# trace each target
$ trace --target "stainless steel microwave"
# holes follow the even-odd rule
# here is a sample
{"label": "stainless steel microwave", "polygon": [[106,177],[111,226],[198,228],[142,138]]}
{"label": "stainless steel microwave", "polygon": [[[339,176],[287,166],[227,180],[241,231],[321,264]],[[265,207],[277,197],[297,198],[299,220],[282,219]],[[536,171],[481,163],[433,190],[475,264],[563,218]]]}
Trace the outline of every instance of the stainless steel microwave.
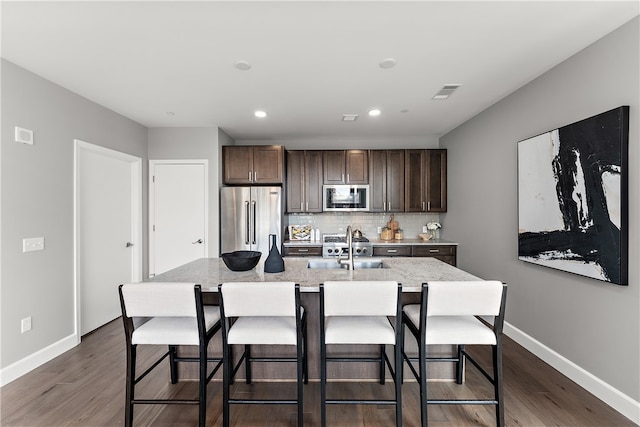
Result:
{"label": "stainless steel microwave", "polygon": [[369,211],[369,185],[323,185],[323,211]]}

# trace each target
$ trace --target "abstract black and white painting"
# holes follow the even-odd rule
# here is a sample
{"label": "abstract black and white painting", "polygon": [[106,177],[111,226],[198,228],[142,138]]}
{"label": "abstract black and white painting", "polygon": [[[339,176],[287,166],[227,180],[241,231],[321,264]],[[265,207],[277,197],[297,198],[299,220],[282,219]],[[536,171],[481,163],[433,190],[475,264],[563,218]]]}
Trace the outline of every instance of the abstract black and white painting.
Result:
{"label": "abstract black and white painting", "polygon": [[522,141],[518,142],[518,241],[519,259],[620,285],[628,285],[628,174],[627,167],[629,107],[623,106]]}

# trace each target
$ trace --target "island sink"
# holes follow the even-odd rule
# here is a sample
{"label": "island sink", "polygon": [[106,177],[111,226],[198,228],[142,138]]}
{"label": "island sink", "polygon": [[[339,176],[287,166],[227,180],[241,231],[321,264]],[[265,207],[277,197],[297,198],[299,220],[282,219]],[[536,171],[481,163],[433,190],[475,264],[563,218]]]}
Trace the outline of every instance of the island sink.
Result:
{"label": "island sink", "polygon": [[[308,261],[307,268],[314,269],[347,269],[347,265],[342,265],[338,263],[337,259],[313,259]],[[359,269],[388,268],[382,261],[381,259],[374,259],[362,260],[354,259],[354,269]]]}

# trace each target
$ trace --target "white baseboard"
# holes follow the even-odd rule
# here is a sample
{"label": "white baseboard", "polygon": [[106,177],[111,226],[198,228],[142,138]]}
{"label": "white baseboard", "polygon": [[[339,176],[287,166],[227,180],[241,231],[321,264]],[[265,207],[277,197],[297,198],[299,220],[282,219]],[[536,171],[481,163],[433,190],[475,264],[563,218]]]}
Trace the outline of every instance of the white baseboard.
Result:
{"label": "white baseboard", "polygon": [[629,419],[640,426],[640,402],[634,400],[628,396],[556,352],[507,322],[504,323],[504,333],[509,337],[579,385]]}
{"label": "white baseboard", "polygon": [[72,334],[12,364],[1,370],[0,371],[0,387],[5,385],[58,356],[76,346],[79,342],[78,338],[76,334]]}

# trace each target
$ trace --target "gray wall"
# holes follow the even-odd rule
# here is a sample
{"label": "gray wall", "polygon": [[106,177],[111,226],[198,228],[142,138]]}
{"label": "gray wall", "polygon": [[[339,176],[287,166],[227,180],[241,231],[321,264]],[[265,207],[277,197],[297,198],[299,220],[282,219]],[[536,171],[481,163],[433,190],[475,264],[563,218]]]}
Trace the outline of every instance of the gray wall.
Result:
{"label": "gray wall", "polygon": [[[448,213],[443,216],[443,238],[460,242],[459,267],[483,278],[501,280],[509,284],[507,311],[507,322],[633,399],[640,400],[640,309],[639,237],[640,233],[640,153],[638,127],[639,95],[639,18],[629,23],[575,55],[441,138],[440,145],[448,150]],[[630,285],[623,287],[523,262],[517,259],[517,142],[524,139],[608,110],[621,105],[630,105],[629,157],[630,207],[629,237]]]}
{"label": "gray wall", "polygon": [[[1,179],[2,229],[1,254],[1,367],[3,368],[69,336],[74,333],[74,241],[73,159],[74,138],[141,157],[146,165],[147,150],[147,131],[145,127],[75,94],[3,59],[1,63],[2,106]],[[45,250],[41,252],[22,253],[22,238],[45,236]],[[35,144],[31,146],[14,142],[14,126],[33,129]],[[146,243],[147,198],[146,193],[146,166],[143,167],[143,239]],[[28,333],[20,334],[21,319],[32,315],[33,327]]]}
{"label": "gray wall", "polygon": [[217,127],[199,127],[197,128],[149,128],[148,133],[148,152],[150,160],[204,159],[208,159],[209,177],[208,187],[209,196],[208,251],[209,257],[219,257],[219,197],[220,175],[219,169],[220,161],[220,152],[218,140],[219,136],[219,131]]}

